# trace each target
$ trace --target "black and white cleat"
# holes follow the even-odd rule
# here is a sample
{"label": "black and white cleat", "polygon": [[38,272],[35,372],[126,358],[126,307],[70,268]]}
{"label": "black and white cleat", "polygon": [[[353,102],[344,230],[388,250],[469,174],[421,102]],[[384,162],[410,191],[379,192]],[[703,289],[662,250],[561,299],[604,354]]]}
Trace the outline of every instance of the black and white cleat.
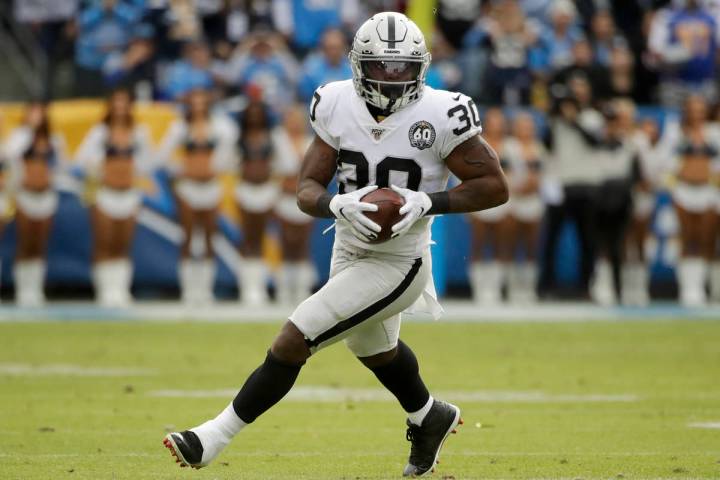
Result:
{"label": "black and white cleat", "polygon": [[198,437],[194,432],[188,430],[181,432],[174,432],[170,433],[163,439],[163,443],[170,451],[173,456],[180,465],[180,467],[191,467],[197,469],[202,468],[208,464],[202,463],[203,447]]}
{"label": "black and white cleat", "polygon": [[408,427],[406,437],[411,443],[411,449],[408,462],[403,472],[404,477],[421,477],[433,472],[441,449],[448,436],[452,433],[456,433],[456,427],[463,423],[460,417],[460,409],[452,404],[436,400],[420,426],[407,422]]}

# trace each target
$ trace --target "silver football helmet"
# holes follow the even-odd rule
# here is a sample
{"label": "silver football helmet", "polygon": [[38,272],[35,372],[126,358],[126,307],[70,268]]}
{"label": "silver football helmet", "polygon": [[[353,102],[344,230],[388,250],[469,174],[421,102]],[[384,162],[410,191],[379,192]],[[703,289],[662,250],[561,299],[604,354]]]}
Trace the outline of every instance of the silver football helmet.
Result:
{"label": "silver football helmet", "polygon": [[393,12],[383,12],[375,15],[365,22],[358,30],[355,36],[349,58],[352,70],[355,90],[366,102],[386,112],[394,112],[420,99],[425,85],[425,79],[432,55],[427,50],[423,34],[415,23],[402,14]]}

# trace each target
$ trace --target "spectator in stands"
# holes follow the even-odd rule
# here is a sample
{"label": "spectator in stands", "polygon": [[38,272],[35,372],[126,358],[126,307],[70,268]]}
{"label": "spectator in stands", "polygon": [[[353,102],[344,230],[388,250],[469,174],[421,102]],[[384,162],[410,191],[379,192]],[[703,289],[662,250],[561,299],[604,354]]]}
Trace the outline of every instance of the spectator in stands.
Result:
{"label": "spectator in stands", "polygon": [[593,52],[591,44],[586,37],[579,37],[572,47],[572,63],[557,71],[550,80],[551,85],[563,84],[567,84],[571,78],[578,77],[584,77],[591,85],[595,100],[605,100],[611,98],[609,84],[608,69],[594,62],[593,57]]}
{"label": "spectator in stands", "polygon": [[278,184],[272,181],[274,152],[271,131],[271,124],[268,108],[260,99],[259,91],[250,92],[250,102],[242,114],[241,121],[241,132],[239,144],[241,160],[240,171],[241,178],[236,189],[236,199],[241,215],[242,243],[240,249],[243,259],[239,272],[240,294],[241,301],[248,305],[260,305],[267,302],[266,278],[267,274],[263,256],[262,246],[267,224],[279,194]]}
{"label": "spectator in stands", "polygon": [[203,37],[202,25],[199,18],[196,6],[195,0],[158,0],[166,2],[164,17],[165,22],[168,23],[167,35],[170,40],[180,44]]}
{"label": "spectator in stands", "polygon": [[672,193],[676,211],[680,222],[680,232],[682,247],[682,257],[678,265],[677,272],[681,303],[688,306],[698,306],[706,303],[705,285],[709,261],[714,257],[715,243],[714,226],[717,201],[717,190],[713,183],[720,157],[720,132],[712,125],[708,123],[708,110],[706,99],[699,95],[691,95],[686,99],[680,124],[672,123],[666,126],[663,141],[667,141],[675,154],[674,171],[676,182]]}
{"label": "spectator in stands", "polygon": [[176,61],[170,66],[165,78],[164,87],[164,96],[169,99],[180,100],[182,96],[194,89],[211,89],[215,84],[212,68],[212,59],[209,48],[204,40],[193,40],[186,43],[183,49],[183,58]]}
{"label": "spectator in stands", "polygon": [[528,103],[531,84],[529,53],[536,43],[538,38],[538,32],[526,19],[519,5],[517,0],[503,0],[493,5],[489,15],[480,22],[483,38],[483,44],[490,50],[488,67],[485,72],[483,99],[484,103],[495,104],[515,105]]}
{"label": "spectator in stands", "polygon": [[302,57],[319,43],[323,32],[330,28],[346,28],[352,31],[359,16],[359,5],[357,0],[328,0],[321,2],[313,0],[273,0],[273,21],[275,28],[287,38],[292,49]]}
{"label": "spectator in stands", "polygon": [[52,131],[48,113],[48,106],[43,102],[33,102],[27,107],[24,124],[11,132],[5,145],[5,152],[11,164],[11,174],[16,190],[15,196],[16,204],[17,245],[14,272],[17,304],[23,306],[40,306],[45,302],[44,287],[46,267],[46,252],[53,218],[57,209],[59,200],[55,185],[55,180],[58,172],[65,162],[65,144],[62,136]]}
{"label": "spectator in stands", "polygon": [[178,207],[180,224],[184,234],[181,246],[181,259],[178,266],[178,275],[182,301],[195,306],[212,302],[215,276],[215,260],[212,239],[217,229],[217,217],[222,191],[218,176],[224,172],[234,171],[237,165],[236,148],[238,136],[236,124],[225,114],[212,111],[212,94],[209,90],[195,89],[185,94],[183,115],[171,124],[161,144],[159,155],[171,173]]}
{"label": "spectator in stands", "polygon": [[196,13],[201,24],[203,34],[210,44],[214,46],[218,42],[222,41],[227,38],[227,23],[226,0],[195,0]]}
{"label": "spectator in stands", "polygon": [[715,66],[718,56],[718,40],[720,36],[720,29],[713,15],[706,9],[702,7],[699,0],[682,0],[675,2],[680,7],[661,11],[655,15],[648,40],[648,44],[650,51],[658,62],[662,75],[660,87],[660,100],[666,106],[679,107],[687,95],[693,93],[701,95],[711,102],[718,100],[718,90],[715,76],[716,70]]}
{"label": "spectator in stands", "polygon": [[[489,304],[498,303],[501,299],[501,293],[507,279],[507,271],[513,254],[512,239],[512,219],[509,215],[512,207],[512,201],[500,206],[468,215],[472,231],[472,261],[469,274],[474,302]],[[490,108],[485,113],[483,123],[483,137],[498,154],[503,169],[512,188],[519,172],[518,157],[510,157],[506,154],[507,134],[506,118],[500,108]],[[489,259],[487,255],[488,247],[491,251]]]}
{"label": "spectator in stands", "polygon": [[535,69],[541,72],[547,70],[554,72],[572,64],[573,59],[572,50],[574,45],[584,35],[576,23],[577,11],[571,0],[554,0],[550,9],[550,25],[541,33],[540,40],[533,54],[535,58]]}
{"label": "spectator in stands", "polygon": [[545,23],[549,23],[549,11],[554,0],[519,0],[521,7],[528,18],[533,18]]}
{"label": "spectator in stands", "polygon": [[263,28],[268,29],[272,29],[273,24],[272,17],[272,2],[265,0],[261,1],[251,0],[231,0],[227,23],[227,30],[228,40],[235,44],[241,42],[248,33]]}
{"label": "spectator in stands", "polygon": [[464,37],[472,27],[476,19],[480,18],[483,4],[482,0],[471,0],[460,2],[449,0],[439,0],[437,10],[437,27],[443,36],[454,49],[460,49],[464,44]]}
{"label": "spectator in stands", "polygon": [[611,63],[611,55],[613,50],[617,47],[621,46],[627,48],[627,43],[620,33],[616,30],[613,18],[609,9],[601,9],[594,14],[591,24],[591,34],[590,36],[592,45],[594,61],[599,64],[605,67],[609,67]]}
{"label": "spectator in stands", "polygon": [[154,42],[153,44],[154,30],[150,24],[139,24],[134,29],[132,38],[126,50],[115,52],[108,57],[103,67],[106,85],[113,88],[121,84],[133,89],[138,100],[147,101],[151,100],[154,96],[156,88],[155,80],[157,75]]}
{"label": "spectator in stands", "polygon": [[76,72],[75,84],[77,96],[98,96],[102,94],[104,85],[102,71],[103,66],[113,52],[124,49],[129,42],[133,27],[139,20],[141,12],[130,4],[117,0],[104,0],[93,3],[81,11],[77,18],[77,34],[75,60]]}
{"label": "spectator in stands", "polygon": [[[462,90],[463,74],[463,70],[457,57],[457,52],[444,37],[441,33],[436,31],[431,47],[432,61],[426,76],[426,84],[435,89],[444,89],[452,91]],[[471,80],[478,84],[477,78]]]}
{"label": "spectator in stands", "polygon": [[554,97],[547,142],[553,157],[553,174],[562,187],[562,208],[549,210],[552,214],[547,217],[547,232],[544,244],[543,259],[542,288],[545,293],[551,292],[557,287],[555,275],[555,255],[561,229],[566,218],[570,219],[575,225],[579,239],[581,256],[580,263],[580,295],[587,296],[594,263],[594,236],[595,202],[597,186],[600,180],[595,151],[599,143],[604,126],[603,116],[593,108],[592,87],[585,76],[577,76],[570,79],[568,84],[556,84],[551,87]]}
{"label": "spectator in stands", "polygon": [[639,86],[635,78],[635,70],[634,59],[630,50],[622,44],[615,45],[610,53],[610,63],[608,75],[608,98],[614,98],[621,97],[638,98],[638,91]]}
{"label": "spectator in stands", "polygon": [[605,109],[606,123],[606,131],[600,144],[595,153],[598,158],[598,167],[601,181],[598,187],[595,208],[595,236],[597,247],[597,256],[591,293],[594,300],[601,305],[613,305],[623,299],[623,286],[622,277],[626,231],[631,218],[632,208],[632,198],[633,170],[637,154],[632,138],[635,121],[635,106],[630,100],[618,99],[610,103]]}
{"label": "spectator in stands", "polygon": [[317,279],[316,272],[310,260],[310,239],[314,218],[299,210],[297,204],[296,193],[298,176],[303,157],[312,140],[308,130],[307,109],[304,105],[295,105],[286,111],[283,125],[274,129],[272,135],[274,153],[275,174],[279,179],[281,192],[274,209],[275,214],[280,222],[282,261],[276,284],[276,297],[279,302],[285,304],[297,304],[309,295]]}
{"label": "spectator in stands", "polygon": [[127,89],[119,89],[112,92],[108,99],[105,116],[102,121],[91,128],[77,150],[76,161],[84,173],[99,184],[91,214],[94,241],[93,268],[93,278],[97,302],[107,306],[127,306],[131,300],[130,291],[132,276],[132,266],[129,256],[136,223],[136,217],[142,202],[142,193],[136,186],[136,180],[141,174],[148,175],[154,167],[154,161],[149,132],[144,126],[136,123],[133,112],[132,94]]}
{"label": "spectator in stands", "polygon": [[520,261],[515,258],[508,275],[508,294],[511,301],[523,303],[533,303],[536,299],[537,267],[537,250],[539,242],[540,224],[543,215],[544,207],[540,194],[540,188],[543,172],[543,168],[548,156],[545,147],[537,135],[534,118],[530,113],[520,112],[515,117],[513,121],[512,136],[506,141],[504,150],[508,158],[515,158],[521,166],[515,170],[514,187],[510,215],[512,223],[512,237],[510,243],[511,253],[520,248],[523,255]]}
{"label": "spectator in stands", "polygon": [[19,23],[29,26],[34,33],[45,56],[45,69],[42,73],[42,94],[47,98],[52,97],[53,83],[58,65],[62,58],[71,53],[72,43],[69,26],[78,9],[78,0],[59,1],[55,0],[14,0],[13,4],[15,20]]}
{"label": "spectator in stands", "polygon": [[342,31],[337,29],[329,29],[323,35],[319,51],[309,54],[303,63],[298,86],[300,101],[309,102],[316,88],[328,82],[352,78],[352,71],[347,56],[347,43],[346,38]]}
{"label": "spectator in stands", "polygon": [[280,112],[294,101],[298,69],[297,63],[293,56],[289,53],[281,36],[265,30],[261,30],[250,35],[247,40],[238,46],[228,64],[224,66],[222,74],[223,81],[229,86],[244,90],[250,86],[260,89],[263,100],[276,113]]}

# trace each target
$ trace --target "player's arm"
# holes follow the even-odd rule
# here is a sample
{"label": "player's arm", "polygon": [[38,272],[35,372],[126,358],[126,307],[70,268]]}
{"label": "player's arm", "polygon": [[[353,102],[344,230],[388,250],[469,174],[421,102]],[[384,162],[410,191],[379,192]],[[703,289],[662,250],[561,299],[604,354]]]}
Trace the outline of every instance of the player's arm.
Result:
{"label": "player's arm", "polygon": [[297,192],[297,202],[299,209],[311,216],[322,218],[335,218],[329,206],[332,196],[326,189],[335,174],[338,152],[316,135],[306,153],[300,171]]}
{"label": "player's arm", "polygon": [[509,198],[509,191],[507,181],[501,168],[497,153],[478,134],[466,140],[456,147],[445,160],[449,170],[460,180],[460,184],[448,191],[429,194],[432,204],[428,214],[464,213],[488,209],[506,203]]}
{"label": "player's arm", "polygon": [[404,217],[393,226],[393,238],[407,233],[414,223],[423,216],[452,213],[466,213],[491,208],[507,202],[509,195],[508,185],[495,151],[477,134],[460,143],[445,159],[448,169],[462,181],[459,185],[448,191],[437,192],[428,194],[394,186],[391,187],[405,198],[405,204],[399,211]]}
{"label": "player's arm", "polygon": [[316,135],[305,155],[300,172],[297,193],[297,204],[302,211],[314,217],[343,219],[348,221],[352,227],[354,234],[363,241],[375,239],[382,228],[365,216],[363,212],[377,211],[378,207],[373,204],[360,201],[362,197],[378,187],[370,186],[345,194],[332,195],[327,191],[327,187],[334,175],[336,168],[337,151]]}

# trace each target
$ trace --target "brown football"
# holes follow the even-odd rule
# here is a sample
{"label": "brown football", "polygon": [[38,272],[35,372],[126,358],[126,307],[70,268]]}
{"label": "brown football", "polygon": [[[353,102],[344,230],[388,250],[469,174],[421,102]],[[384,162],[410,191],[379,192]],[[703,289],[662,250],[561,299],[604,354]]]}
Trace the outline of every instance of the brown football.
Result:
{"label": "brown football", "polygon": [[374,204],[378,206],[377,212],[363,212],[367,217],[382,227],[377,239],[371,242],[375,244],[384,242],[390,239],[392,232],[392,226],[400,220],[403,216],[399,213],[399,209],[404,205],[404,201],[403,197],[393,190],[389,188],[380,188],[364,196],[361,201]]}

